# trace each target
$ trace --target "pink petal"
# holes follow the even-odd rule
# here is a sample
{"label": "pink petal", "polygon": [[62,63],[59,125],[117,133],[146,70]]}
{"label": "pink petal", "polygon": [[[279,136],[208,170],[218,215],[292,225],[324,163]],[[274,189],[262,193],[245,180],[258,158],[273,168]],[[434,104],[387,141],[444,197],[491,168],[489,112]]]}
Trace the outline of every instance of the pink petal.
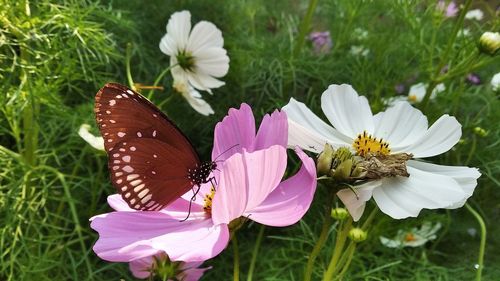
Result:
{"label": "pink petal", "polygon": [[205,271],[206,271],[212,268],[212,267],[201,268],[197,268],[202,264],[201,262],[197,263],[187,262],[189,263],[182,263],[179,269],[183,271],[177,276],[179,280],[186,281],[197,281],[201,278]]}
{"label": "pink petal", "polygon": [[120,194],[115,194],[108,196],[107,201],[111,208],[112,208],[116,211],[128,211],[133,212],[137,210],[135,210],[130,208],[126,202],[125,202]]}
{"label": "pink petal", "polygon": [[148,278],[151,274],[151,269],[153,265],[154,261],[154,256],[150,256],[132,261],[129,264],[129,268],[135,278],[143,279]]}
{"label": "pink petal", "polygon": [[212,152],[212,159],[223,161],[235,153],[241,152],[243,148],[250,149],[255,139],[255,120],[251,109],[249,105],[242,103],[240,109],[231,108],[228,113],[228,116],[224,117],[224,119],[216,125],[214,133],[214,146]]}
{"label": "pink petal", "polygon": [[288,139],[288,122],[286,113],[282,111],[275,110],[271,115],[267,114],[264,117],[259,128],[253,147],[252,151],[255,150],[266,149],[273,145],[280,145],[286,148]]}
{"label": "pink petal", "polygon": [[99,257],[105,260],[117,262],[127,262],[156,254],[158,250],[166,252],[172,260],[201,261],[209,259],[220,253],[228,243],[229,233],[226,225],[214,226],[210,218],[194,218],[181,222],[177,219],[160,212],[113,212],[94,218],[90,226],[99,233],[99,238],[93,249]]}
{"label": "pink petal", "polygon": [[221,171],[220,182],[212,202],[212,218],[215,224],[227,224],[234,219],[240,217],[247,210],[251,210],[260,204],[278,185],[285,171],[287,161],[286,148],[276,145],[264,150],[255,151],[251,153],[244,151],[240,154],[236,154],[225,161]]}
{"label": "pink petal", "polygon": [[271,226],[287,226],[295,223],[302,218],[307,211],[313,199],[316,188],[316,169],[314,160],[306,155],[302,150],[296,148],[296,152],[303,164],[299,171],[295,175],[281,183],[260,205],[244,214],[254,221]]}

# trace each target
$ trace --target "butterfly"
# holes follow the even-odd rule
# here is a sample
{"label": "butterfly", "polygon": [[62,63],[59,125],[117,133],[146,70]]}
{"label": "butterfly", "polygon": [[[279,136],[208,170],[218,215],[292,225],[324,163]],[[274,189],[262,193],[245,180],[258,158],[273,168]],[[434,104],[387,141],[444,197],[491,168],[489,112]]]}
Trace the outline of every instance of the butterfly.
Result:
{"label": "butterfly", "polygon": [[108,155],[108,166],[112,183],[130,207],[136,210],[151,211],[160,210],[195,186],[199,188],[201,184],[210,182],[210,174],[218,165],[213,161],[201,162],[198,154],[189,140],[172,121],[155,106],[140,94],[120,84],[114,83],[108,83],[96,93],[94,110],[97,123],[104,140],[105,149]]}

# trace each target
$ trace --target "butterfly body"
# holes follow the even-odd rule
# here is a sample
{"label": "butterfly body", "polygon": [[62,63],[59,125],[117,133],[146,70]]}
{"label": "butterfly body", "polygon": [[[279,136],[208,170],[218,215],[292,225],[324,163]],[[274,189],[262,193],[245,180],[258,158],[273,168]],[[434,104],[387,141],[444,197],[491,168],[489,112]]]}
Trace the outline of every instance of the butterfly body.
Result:
{"label": "butterfly body", "polygon": [[159,210],[189,191],[193,186],[208,182],[211,171],[216,168],[215,162],[208,162],[202,163],[196,151],[188,139],[175,125],[170,119],[144,97],[122,85],[115,83],[108,83],[96,94],[94,111],[98,125],[105,142],[105,149],[108,154],[108,164],[111,180],[114,186],[131,208],[138,210]]}

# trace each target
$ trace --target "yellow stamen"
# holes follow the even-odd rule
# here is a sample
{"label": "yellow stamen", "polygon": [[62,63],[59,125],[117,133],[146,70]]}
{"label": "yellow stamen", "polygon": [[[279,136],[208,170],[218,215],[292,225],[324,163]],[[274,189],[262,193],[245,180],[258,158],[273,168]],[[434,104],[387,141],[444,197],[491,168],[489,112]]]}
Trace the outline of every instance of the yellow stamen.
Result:
{"label": "yellow stamen", "polygon": [[210,192],[211,193],[206,194],[204,200],[204,206],[203,208],[206,213],[211,213],[212,202],[216,189],[215,191],[215,187],[212,186]]}
{"label": "yellow stamen", "polygon": [[417,102],[417,96],[412,94],[411,94],[409,95],[408,96],[408,101],[413,102]]}
{"label": "yellow stamen", "polygon": [[405,239],[406,242],[411,242],[416,240],[415,236],[413,236],[415,235],[411,233],[407,233],[404,239]]}
{"label": "yellow stamen", "polygon": [[359,156],[364,156],[368,154],[375,155],[386,155],[390,154],[389,144],[381,139],[383,138],[378,139],[373,137],[365,131],[363,133],[358,135],[353,144],[353,146]]}

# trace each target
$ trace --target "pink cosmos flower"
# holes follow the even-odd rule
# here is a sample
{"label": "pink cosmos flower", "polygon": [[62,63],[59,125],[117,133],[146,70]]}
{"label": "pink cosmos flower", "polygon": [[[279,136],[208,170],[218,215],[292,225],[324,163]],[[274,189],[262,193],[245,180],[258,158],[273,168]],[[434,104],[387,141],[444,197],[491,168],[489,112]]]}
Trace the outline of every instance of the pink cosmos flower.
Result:
{"label": "pink cosmos flower", "polygon": [[281,182],[287,163],[286,149],[288,132],[287,118],[285,113],[276,111],[272,114],[265,116],[257,133],[255,133],[255,121],[250,107],[244,103],[239,110],[231,109],[223,121],[218,124],[215,129],[212,159],[217,159],[219,171],[215,171],[213,175],[217,183],[215,189],[209,184],[202,185],[191,207],[191,212],[187,220],[180,222],[188,216],[190,192],[160,211],[132,211],[118,194],[108,197],[108,204],[117,211],[93,217],[91,226],[100,236],[94,247],[96,254],[104,260],[119,262],[127,262],[154,255],[159,251],[164,251],[172,261],[203,261],[218,255],[229,243],[229,222],[242,217],[267,225],[280,227],[292,225],[301,219],[310,206],[316,187],[316,171],[314,161],[298,148],[294,150],[302,162],[300,170],[293,176]]}
{"label": "pink cosmos flower", "polygon": [[[129,267],[133,275],[137,278],[141,279],[145,279],[150,277],[152,272],[154,272],[156,264],[156,260],[166,259],[165,253],[160,252],[153,256],[146,257],[129,262]],[[176,268],[176,280],[189,281],[196,281],[201,278],[205,271],[209,270],[212,267],[203,268],[199,268],[202,264],[202,262],[180,262]]]}
{"label": "pink cosmos flower", "polygon": [[438,11],[442,11],[447,18],[454,17],[456,16],[459,10],[458,7],[454,1],[450,1],[447,6],[446,3],[444,0],[440,0],[437,5],[436,8]]}
{"label": "pink cosmos flower", "polygon": [[315,54],[324,54],[328,53],[331,49],[333,45],[329,30],[323,32],[313,32],[309,34],[308,39],[312,42]]}

